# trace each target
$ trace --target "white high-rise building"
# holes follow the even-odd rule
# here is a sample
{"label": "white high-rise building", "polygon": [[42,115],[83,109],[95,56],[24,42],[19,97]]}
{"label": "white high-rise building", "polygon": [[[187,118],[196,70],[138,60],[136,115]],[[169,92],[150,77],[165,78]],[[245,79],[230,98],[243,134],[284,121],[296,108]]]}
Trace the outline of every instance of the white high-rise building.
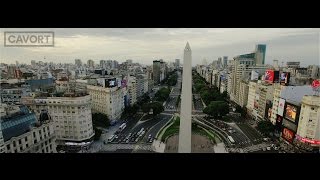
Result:
{"label": "white high-rise building", "polygon": [[302,97],[301,109],[299,119],[298,127],[296,137],[300,142],[306,143],[311,146],[320,148],[320,96],[311,95],[307,95]]}
{"label": "white high-rise building", "polygon": [[192,52],[188,42],[184,50],[183,74],[182,84],[181,105],[180,123],[179,138],[179,145],[178,152],[181,153],[191,153],[191,135],[192,131],[191,126],[192,99]]}
{"label": "white high-rise building", "polygon": [[92,108],[95,112],[99,112],[104,114],[108,116],[110,120],[118,120],[120,117],[124,109],[124,96],[125,90],[124,88],[114,87],[104,87],[99,86],[87,85],[87,90],[91,97],[92,101]]}
{"label": "white high-rise building", "polygon": [[54,128],[57,140],[57,145],[65,145],[66,142],[76,142],[80,143],[85,142],[89,142],[93,138],[94,134],[92,123],[91,102],[90,95],[73,93],[65,93],[63,97],[34,97],[24,98],[23,103],[38,114],[42,110],[48,110],[49,113],[54,123]]}
{"label": "white high-rise building", "polygon": [[250,81],[249,84],[248,96],[247,107],[246,105],[248,115],[251,116],[252,116],[252,112],[254,108],[254,103],[256,95],[257,86],[257,82],[255,81]]}
{"label": "white high-rise building", "polygon": [[128,81],[128,83],[127,88],[130,100],[130,104],[131,106],[135,104],[137,102],[137,98],[136,93],[137,95],[136,81],[135,77],[131,76],[129,76]]}
{"label": "white high-rise building", "polygon": [[247,82],[243,81],[240,82],[239,91],[239,104],[241,107],[245,107],[247,104],[248,98],[248,94],[249,86]]}

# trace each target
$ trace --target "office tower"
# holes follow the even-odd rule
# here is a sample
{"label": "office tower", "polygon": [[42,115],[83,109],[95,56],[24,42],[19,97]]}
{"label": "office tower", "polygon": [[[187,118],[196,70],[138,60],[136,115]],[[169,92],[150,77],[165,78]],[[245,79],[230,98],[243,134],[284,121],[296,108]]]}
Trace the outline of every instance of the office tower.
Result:
{"label": "office tower", "polygon": [[75,65],[78,67],[82,66],[82,61],[79,59],[75,59]]}
{"label": "office tower", "polygon": [[94,61],[92,60],[88,60],[87,62],[87,66],[90,68],[94,68]]}
{"label": "office tower", "polygon": [[160,77],[161,71],[160,73],[161,65],[161,61],[155,60],[153,62],[153,76],[154,84],[157,85],[160,83]]}
{"label": "office tower", "polygon": [[226,68],[228,64],[227,65],[228,61],[228,56],[223,56],[223,67]]}
{"label": "office tower", "polygon": [[180,66],[180,59],[175,59],[175,67],[177,70]]}
{"label": "office tower", "polygon": [[255,60],[257,65],[264,65],[265,63],[266,47],[266,45],[264,44],[258,44],[257,46],[256,44],[255,55]]}

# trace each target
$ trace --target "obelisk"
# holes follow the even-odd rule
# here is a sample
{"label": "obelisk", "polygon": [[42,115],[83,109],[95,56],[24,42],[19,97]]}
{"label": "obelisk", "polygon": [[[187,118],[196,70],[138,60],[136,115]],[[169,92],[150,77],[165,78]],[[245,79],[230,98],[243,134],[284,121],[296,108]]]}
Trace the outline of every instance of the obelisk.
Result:
{"label": "obelisk", "polygon": [[191,127],[192,103],[192,56],[191,50],[188,41],[184,50],[183,71],[182,83],[181,104],[180,120],[179,141],[179,145],[178,152],[181,153],[191,153],[191,135],[192,131]]}

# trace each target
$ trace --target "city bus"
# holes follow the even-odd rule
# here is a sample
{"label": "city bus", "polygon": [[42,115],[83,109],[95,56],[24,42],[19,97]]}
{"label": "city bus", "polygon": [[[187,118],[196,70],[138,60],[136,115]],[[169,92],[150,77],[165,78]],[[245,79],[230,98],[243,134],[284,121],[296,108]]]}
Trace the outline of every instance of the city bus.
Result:
{"label": "city bus", "polygon": [[126,128],[126,123],[124,123],[120,125],[119,130],[120,132]]}
{"label": "city bus", "polygon": [[228,136],[229,141],[233,144],[235,143],[234,139],[230,136]]}

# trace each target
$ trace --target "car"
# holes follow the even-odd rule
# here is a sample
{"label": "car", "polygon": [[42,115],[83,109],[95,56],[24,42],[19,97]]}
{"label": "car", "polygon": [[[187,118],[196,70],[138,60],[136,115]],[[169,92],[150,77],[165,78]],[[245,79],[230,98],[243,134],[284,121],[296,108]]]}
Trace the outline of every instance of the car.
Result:
{"label": "car", "polygon": [[150,137],[153,135],[149,134],[148,138],[152,138]]}
{"label": "car", "polygon": [[267,150],[270,151],[271,149],[270,145],[269,147],[268,145]]}
{"label": "car", "polygon": [[150,138],[148,142],[151,143],[153,142],[153,138]]}
{"label": "car", "polygon": [[139,138],[137,138],[136,137],[135,142],[138,142],[139,140]]}
{"label": "car", "polygon": [[279,150],[279,147],[275,146],[274,149],[275,150]]}

